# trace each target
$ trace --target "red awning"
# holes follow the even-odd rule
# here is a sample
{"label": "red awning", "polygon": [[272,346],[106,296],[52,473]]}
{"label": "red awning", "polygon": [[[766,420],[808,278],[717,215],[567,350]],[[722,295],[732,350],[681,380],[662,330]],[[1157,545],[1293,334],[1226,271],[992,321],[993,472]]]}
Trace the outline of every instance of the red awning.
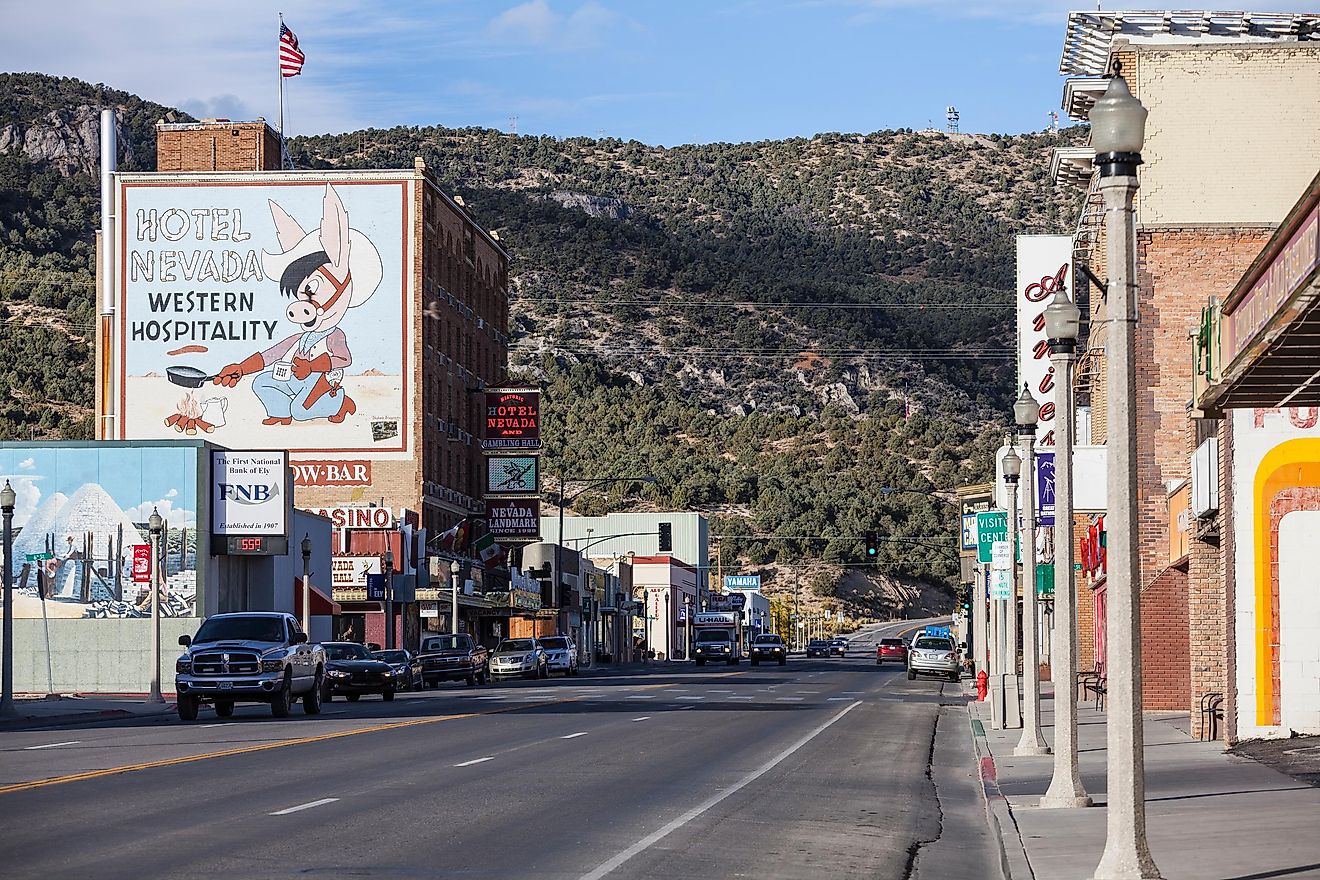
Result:
{"label": "red awning", "polygon": [[[323,593],[314,584],[310,586],[311,604],[311,616],[339,615],[341,611],[341,606]],[[302,618],[302,578],[294,578],[294,602],[295,606],[294,613],[296,617]]]}

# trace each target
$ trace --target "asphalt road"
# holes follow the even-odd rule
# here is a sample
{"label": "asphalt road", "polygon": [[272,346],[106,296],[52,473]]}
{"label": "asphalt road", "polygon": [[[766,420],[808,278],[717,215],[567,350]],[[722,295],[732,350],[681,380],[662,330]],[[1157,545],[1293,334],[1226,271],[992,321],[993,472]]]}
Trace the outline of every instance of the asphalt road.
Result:
{"label": "asphalt road", "polygon": [[460,685],[400,696],[390,705],[369,697],[354,705],[337,700],[320,718],[271,719],[265,706],[239,707],[228,721],[206,710],[195,724],[168,720],[0,733],[0,876],[129,878],[442,877],[505,878],[904,878],[925,845],[956,840],[963,859],[975,829],[950,830],[951,817],[967,815],[964,804],[940,806],[930,768],[940,717],[965,729],[956,686],[927,679],[909,682],[900,668],[874,666],[874,639],[911,625],[876,628],[856,635],[856,657],[737,667],[654,666],[641,671],[473,688]]}

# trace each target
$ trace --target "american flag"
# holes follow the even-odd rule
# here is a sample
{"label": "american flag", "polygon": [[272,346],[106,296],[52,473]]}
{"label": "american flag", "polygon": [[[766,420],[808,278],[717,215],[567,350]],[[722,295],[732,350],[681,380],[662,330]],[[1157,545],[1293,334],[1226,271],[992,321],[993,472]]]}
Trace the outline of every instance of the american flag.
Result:
{"label": "american flag", "polygon": [[294,33],[281,22],[280,29],[279,51],[280,69],[281,75],[286,78],[299,75],[305,61],[305,54],[300,51],[297,38]]}

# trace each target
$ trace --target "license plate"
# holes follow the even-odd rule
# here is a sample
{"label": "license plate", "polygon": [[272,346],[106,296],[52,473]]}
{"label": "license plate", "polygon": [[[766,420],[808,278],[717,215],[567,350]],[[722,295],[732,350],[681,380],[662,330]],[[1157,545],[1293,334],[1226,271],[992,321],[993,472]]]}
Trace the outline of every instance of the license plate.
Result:
{"label": "license plate", "polygon": [[233,682],[221,682],[218,687],[222,690],[229,690],[233,688]]}

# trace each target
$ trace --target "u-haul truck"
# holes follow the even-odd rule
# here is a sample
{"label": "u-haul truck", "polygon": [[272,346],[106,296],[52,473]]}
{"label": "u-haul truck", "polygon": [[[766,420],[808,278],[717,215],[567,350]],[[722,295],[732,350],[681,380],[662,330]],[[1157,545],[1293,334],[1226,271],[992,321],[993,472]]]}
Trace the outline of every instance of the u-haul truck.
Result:
{"label": "u-haul truck", "polygon": [[709,661],[737,665],[742,658],[742,634],[741,611],[724,611],[716,612],[696,612],[692,617],[693,658],[699,667]]}

